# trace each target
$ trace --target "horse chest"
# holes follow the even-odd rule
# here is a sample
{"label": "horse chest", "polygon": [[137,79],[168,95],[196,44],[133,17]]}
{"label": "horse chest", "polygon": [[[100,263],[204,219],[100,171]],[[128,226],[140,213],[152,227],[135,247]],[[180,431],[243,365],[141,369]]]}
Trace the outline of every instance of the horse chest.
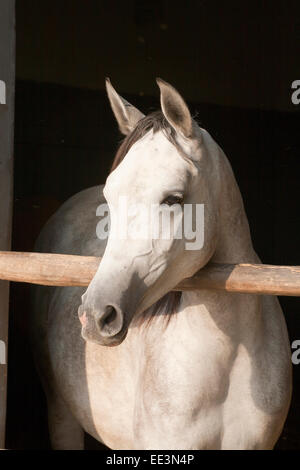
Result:
{"label": "horse chest", "polygon": [[[170,440],[175,439],[174,435],[180,429],[187,434],[187,442],[192,441],[191,447],[198,445],[199,435],[207,433],[207,417],[210,416],[210,426],[214,427],[214,439],[218,440],[220,434],[221,412],[220,404],[225,400],[228,383],[217,364],[213,361],[210,368],[206,367],[205,361],[195,360],[183,346],[177,348],[170,357],[169,344],[162,341],[162,348],[147,350],[134,359],[123,347],[123,353],[117,356],[114,350],[107,351],[107,357],[100,356],[98,350],[92,346],[87,350],[86,373],[89,400],[87,405],[98,434],[108,445],[114,448],[138,446],[147,447],[145,440],[153,445],[155,439],[166,441],[161,434],[169,435]],[[178,446],[182,446],[182,436],[178,436]],[[228,357],[228,351],[222,355],[219,350],[218,356]],[[155,447],[160,444],[155,441]],[[170,442],[171,447],[176,444]]]}
{"label": "horse chest", "polygon": [[[265,441],[267,446],[271,441],[273,433],[278,428],[278,415],[272,416],[265,410],[259,407],[252,390],[253,370],[247,351],[241,347],[231,355],[226,345],[222,349],[219,344],[219,351],[213,356],[208,354],[203,361],[185,359],[178,349],[172,360],[166,361],[167,349],[161,349],[157,357],[142,356],[138,366],[124,369],[125,363],[120,362],[120,368],[116,368],[110,378],[99,371],[98,377],[102,376],[102,380],[96,380],[96,375],[88,376],[90,404],[98,434],[106,444],[113,448],[182,448],[182,441],[188,449],[209,448],[254,448]],[[265,395],[273,392],[265,390]]]}
{"label": "horse chest", "polygon": [[[207,448],[254,448],[257,442],[264,443],[264,439],[270,440],[279,416],[270,417],[270,409],[262,408],[262,397],[266,404],[274,393],[270,380],[261,381],[262,373],[255,365],[246,348],[235,345],[228,337],[207,327],[205,332],[185,337],[187,329],[175,324],[164,331],[160,330],[159,342],[155,327],[145,335],[137,335],[133,328],[125,342],[117,348],[107,348],[83,342],[77,334],[63,338],[64,347],[52,349],[53,359],[59,349],[65,351],[55,361],[59,387],[75,415],[86,431],[112,448],[182,448],[182,442],[188,449]],[[261,358],[256,358],[258,364],[264,364]],[[265,364],[268,370],[271,364]],[[252,389],[255,382],[256,390]]]}

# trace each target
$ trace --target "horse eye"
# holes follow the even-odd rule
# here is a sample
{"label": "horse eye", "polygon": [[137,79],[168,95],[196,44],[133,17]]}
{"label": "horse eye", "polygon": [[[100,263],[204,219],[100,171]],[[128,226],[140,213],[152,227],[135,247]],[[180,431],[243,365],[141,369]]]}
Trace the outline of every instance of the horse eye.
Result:
{"label": "horse eye", "polygon": [[162,203],[162,204],[166,204],[170,206],[177,204],[182,205],[183,201],[183,196],[171,195],[166,198],[165,199]]}

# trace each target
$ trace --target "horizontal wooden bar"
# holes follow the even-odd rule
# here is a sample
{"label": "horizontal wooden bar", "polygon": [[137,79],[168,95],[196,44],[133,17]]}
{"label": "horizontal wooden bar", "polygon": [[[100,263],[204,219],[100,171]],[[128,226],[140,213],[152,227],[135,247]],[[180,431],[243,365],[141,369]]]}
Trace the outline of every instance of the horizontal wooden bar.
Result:
{"label": "horizontal wooden bar", "polygon": [[193,276],[182,281],[176,290],[194,290],[206,288],[209,289],[221,289],[232,292],[292,296],[300,296],[300,266],[281,266],[258,264],[216,264],[210,263]]}
{"label": "horizontal wooden bar", "polygon": [[[300,296],[300,266],[280,266],[257,264],[216,264],[210,263],[193,276],[180,282],[174,290],[179,291],[205,289],[218,289],[232,292],[292,296]],[[0,252],[0,279],[10,281],[52,286],[88,286],[95,274],[102,258],[71,255],[36,253],[8,252]]]}
{"label": "horizontal wooden bar", "polygon": [[47,253],[13,252],[0,252],[0,279],[5,280],[51,286],[88,286],[95,274],[101,260],[101,258],[72,255],[67,255]]}

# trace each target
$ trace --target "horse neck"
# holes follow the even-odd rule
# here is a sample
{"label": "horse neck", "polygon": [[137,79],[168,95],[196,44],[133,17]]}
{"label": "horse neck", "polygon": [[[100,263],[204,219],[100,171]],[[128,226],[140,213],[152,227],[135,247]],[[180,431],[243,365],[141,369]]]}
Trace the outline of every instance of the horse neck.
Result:
{"label": "horse neck", "polygon": [[221,263],[251,263],[260,262],[253,248],[249,226],[241,194],[229,162],[221,149],[219,149],[218,161],[219,169],[219,209],[218,240],[216,249],[211,259],[212,262]]}
{"label": "horse neck", "polygon": [[[172,326],[169,331],[172,337],[176,338],[176,334],[181,335],[190,334],[192,323],[192,331],[199,330],[199,337],[206,334],[205,325],[214,325],[229,336],[233,335],[234,341],[239,337],[236,332],[244,321],[250,322],[253,333],[249,333],[252,337],[251,341],[255,341],[261,328],[260,310],[258,306],[258,296],[252,296],[248,298],[247,316],[243,315],[243,312],[239,312],[239,303],[233,295],[225,291],[197,290],[182,292],[181,297],[179,313],[169,316],[168,320]],[[216,248],[210,261],[218,263],[258,263],[259,259],[253,249],[249,227],[241,195],[229,162],[220,148],[215,155],[216,160],[214,163],[217,169],[215,176],[215,191],[219,194],[218,198],[219,202],[218,208],[219,230]],[[154,333],[150,338],[157,338],[157,334],[161,334],[162,326],[166,325],[165,315],[155,315],[149,329]],[[148,323],[144,330],[148,332]],[[243,332],[247,328],[241,328]]]}
{"label": "horse neck", "polygon": [[[210,261],[217,263],[260,263],[259,259],[253,249],[249,227],[241,195],[231,167],[221,148],[218,159],[219,170],[217,179],[219,183],[219,231],[216,249]],[[187,291],[182,293],[181,306],[183,310],[188,309],[194,319],[193,326],[196,330],[199,324],[199,335],[203,334],[203,311],[199,318],[199,308],[207,307],[207,324],[213,324],[230,336],[237,337],[236,331],[240,330],[244,332],[247,329],[240,326],[250,321],[252,333],[248,333],[248,341],[255,341],[261,329],[261,317],[259,305],[260,301],[257,296],[242,297],[247,304],[247,316],[239,308],[241,300],[240,296],[223,291],[199,290],[201,291]],[[183,322],[178,322],[178,328],[185,328],[187,324],[184,319],[185,315],[182,315]]]}

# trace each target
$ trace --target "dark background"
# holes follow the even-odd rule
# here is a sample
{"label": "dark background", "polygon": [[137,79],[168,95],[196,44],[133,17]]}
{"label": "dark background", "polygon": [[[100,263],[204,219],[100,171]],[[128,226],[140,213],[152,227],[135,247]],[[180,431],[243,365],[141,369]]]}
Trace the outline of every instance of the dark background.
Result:
{"label": "dark background", "polygon": [[[42,225],[67,198],[81,189],[104,182],[120,139],[104,90],[104,77],[109,76],[117,90],[145,113],[159,107],[159,94],[154,77],[160,76],[174,85],[184,96],[201,125],[209,131],[225,151],[232,165],[244,199],[255,248],[264,263],[283,265],[300,265],[299,234],[299,182],[300,178],[299,109],[291,101],[291,83],[300,77],[300,14],[299,1],[221,1],[211,0],[178,2],[165,0],[106,1],[86,0],[16,0],[17,62],[15,120],[15,183],[13,251],[30,251]],[[28,340],[29,287],[23,284],[11,284],[8,387],[7,448],[49,448],[45,402],[32,362]],[[294,395],[289,415],[277,449],[300,449],[300,364],[294,366]],[[300,338],[300,298],[281,297],[280,301],[286,317],[291,341]],[[87,438],[87,448],[98,447],[91,438]]]}

